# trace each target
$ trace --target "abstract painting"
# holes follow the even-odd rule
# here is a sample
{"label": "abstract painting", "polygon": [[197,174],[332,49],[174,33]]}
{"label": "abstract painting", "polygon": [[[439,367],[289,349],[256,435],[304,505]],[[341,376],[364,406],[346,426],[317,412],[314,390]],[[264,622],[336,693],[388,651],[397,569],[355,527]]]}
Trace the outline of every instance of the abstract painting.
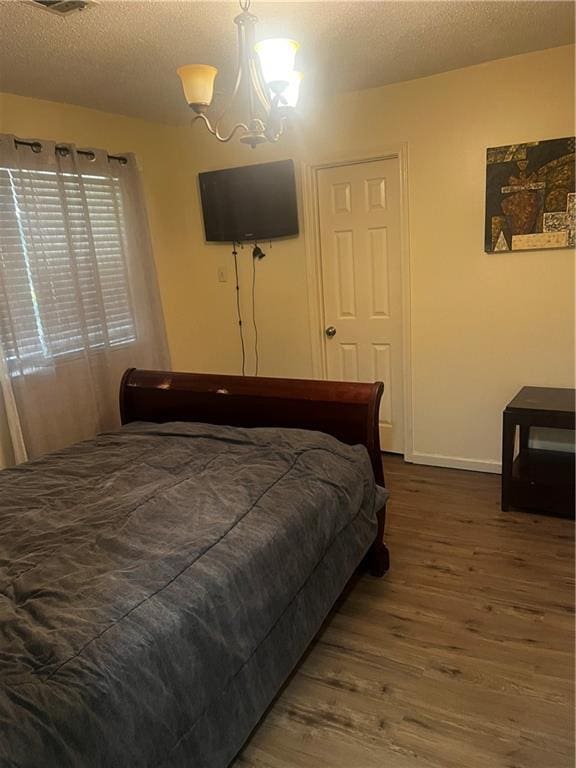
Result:
{"label": "abstract painting", "polygon": [[491,148],[487,150],[485,243],[485,252],[514,251],[574,247],[576,230],[575,159],[575,137],[562,138]]}

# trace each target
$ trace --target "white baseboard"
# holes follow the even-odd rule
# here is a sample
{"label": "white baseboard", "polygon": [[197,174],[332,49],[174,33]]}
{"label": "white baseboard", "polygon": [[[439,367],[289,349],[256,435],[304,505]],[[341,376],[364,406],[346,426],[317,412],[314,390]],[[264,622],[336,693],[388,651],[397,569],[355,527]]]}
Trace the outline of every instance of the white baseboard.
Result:
{"label": "white baseboard", "polygon": [[501,473],[501,463],[489,460],[480,460],[458,457],[446,456],[437,454],[419,453],[416,452],[404,457],[406,462],[424,465],[434,466],[490,473]]}

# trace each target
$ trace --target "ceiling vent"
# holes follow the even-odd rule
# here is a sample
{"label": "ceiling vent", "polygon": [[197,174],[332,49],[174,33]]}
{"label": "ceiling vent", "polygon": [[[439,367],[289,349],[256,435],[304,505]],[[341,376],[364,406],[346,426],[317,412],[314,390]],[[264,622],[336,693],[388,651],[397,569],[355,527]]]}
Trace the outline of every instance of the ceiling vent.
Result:
{"label": "ceiling vent", "polygon": [[90,0],[28,0],[27,4],[33,4],[53,13],[62,16],[68,15],[76,11],[80,11],[95,4]]}

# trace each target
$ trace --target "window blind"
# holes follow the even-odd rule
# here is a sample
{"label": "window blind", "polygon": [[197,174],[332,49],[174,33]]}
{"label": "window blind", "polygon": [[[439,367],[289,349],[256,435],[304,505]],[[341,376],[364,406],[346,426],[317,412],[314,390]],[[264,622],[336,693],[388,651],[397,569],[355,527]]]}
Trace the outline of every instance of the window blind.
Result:
{"label": "window blind", "polygon": [[11,361],[29,362],[32,370],[34,358],[51,358],[77,354],[82,351],[128,344],[136,340],[136,329],[127,273],[125,220],[120,179],[112,174],[108,176],[0,167],[0,262],[5,290],[0,313],[0,332],[9,370]]}

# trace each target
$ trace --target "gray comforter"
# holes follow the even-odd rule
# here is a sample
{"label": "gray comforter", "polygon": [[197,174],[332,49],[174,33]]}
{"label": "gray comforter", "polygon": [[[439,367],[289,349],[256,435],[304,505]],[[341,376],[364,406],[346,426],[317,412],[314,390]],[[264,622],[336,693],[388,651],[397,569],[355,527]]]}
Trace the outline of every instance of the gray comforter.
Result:
{"label": "gray comforter", "polygon": [[0,474],[0,766],[26,768],[185,766],[189,768],[221,768],[230,761],[303,651],[376,534],[375,506],[384,504],[384,492],[375,488],[366,450],[347,446],[324,434],[296,430],[244,429],[180,423],[157,425],[139,423]]}

